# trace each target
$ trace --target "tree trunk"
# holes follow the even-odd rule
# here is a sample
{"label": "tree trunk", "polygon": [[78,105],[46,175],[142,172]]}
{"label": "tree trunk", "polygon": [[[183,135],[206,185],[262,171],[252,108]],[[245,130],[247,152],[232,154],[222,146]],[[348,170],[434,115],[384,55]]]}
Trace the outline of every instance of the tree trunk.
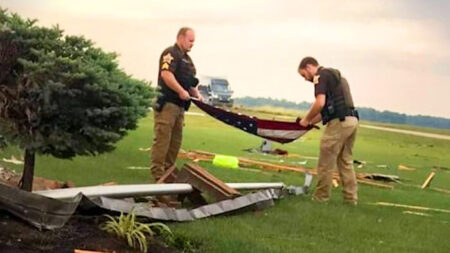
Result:
{"label": "tree trunk", "polygon": [[32,188],[34,173],[35,153],[31,151],[28,149],[26,149],[25,152],[24,164],[24,168],[20,186],[22,190],[30,191],[31,193],[32,189]]}

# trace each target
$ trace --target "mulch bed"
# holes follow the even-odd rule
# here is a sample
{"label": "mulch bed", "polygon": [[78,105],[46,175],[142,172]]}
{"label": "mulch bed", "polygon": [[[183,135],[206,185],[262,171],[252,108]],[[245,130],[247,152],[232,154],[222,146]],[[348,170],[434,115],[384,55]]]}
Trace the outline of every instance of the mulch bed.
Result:
{"label": "mulch bed", "polygon": [[[0,252],[3,253],[66,253],[73,253],[75,249],[79,249],[97,251],[123,253],[134,253],[140,251],[129,248],[125,242],[114,237],[103,231],[98,228],[99,217],[73,216],[64,227],[52,231],[46,230],[41,231],[5,212],[0,211]],[[165,246],[162,242],[155,239],[151,241],[147,252],[175,253],[180,251]]]}

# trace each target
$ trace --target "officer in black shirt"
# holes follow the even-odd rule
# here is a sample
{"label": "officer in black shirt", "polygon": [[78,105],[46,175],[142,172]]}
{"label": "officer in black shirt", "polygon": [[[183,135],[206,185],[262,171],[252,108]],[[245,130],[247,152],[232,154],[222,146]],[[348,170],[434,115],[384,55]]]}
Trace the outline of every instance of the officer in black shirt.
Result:
{"label": "officer in black shirt", "polygon": [[343,194],[344,202],[354,205],[357,205],[357,186],[355,174],[353,167],[352,149],[355,141],[358,124],[358,113],[355,109],[347,80],[342,76],[338,70],[319,66],[317,60],[311,57],[305,57],[301,62],[298,69],[299,74],[303,77],[314,84],[315,96],[315,101],[305,117],[300,121],[300,125],[305,126],[322,121],[326,128],[321,140],[320,149],[320,155],[317,168],[318,176],[318,181],[317,186],[313,195],[313,200],[321,202],[327,202],[330,198],[334,167],[337,167],[343,187]]}
{"label": "officer in black shirt", "polygon": [[154,119],[154,139],[151,153],[152,154],[151,172],[156,181],[161,177],[168,168],[174,165],[182,142],[182,131],[184,119],[184,111],[189,109],[191,96],[203,100],[196,87],[199,80],[195,77],[196,69],[188,53],[194,45],[195,34],[192,28],[184,27],[178,31],[176,43],[172,46],[164,50],[160,57],[158,77],[158,94],[155,106]]}

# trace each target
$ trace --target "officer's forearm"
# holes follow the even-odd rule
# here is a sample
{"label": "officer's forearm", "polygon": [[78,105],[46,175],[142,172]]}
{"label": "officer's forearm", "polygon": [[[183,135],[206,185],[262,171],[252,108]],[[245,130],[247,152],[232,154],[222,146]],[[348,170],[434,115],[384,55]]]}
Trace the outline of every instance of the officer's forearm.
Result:
{"label": "officer's forearm", "polygon": [[314,125],[318,123],[322,120],[321,114],[320,113],[316,115],[310,122],[311,125]]}
{"label": "officer's forearm", "polygon": [[178,82],[175,77],[173,73],[169,71],[162,71],[161,73],[161,77],[166,85],[171,89],[179,94],[180,93],[184,90],[183,88]]}
{"label": "officer's forearm", "polygon": [[305,118],[307,122],[312,122],[310,123],[314,124],[318,122],[313,123],[313,122],[318,119],[316,117],[320,116],[320,113],[322,109],[325,104],[325,95],[319,94],[316,98],[315,102],[313,104],[305,117]]}

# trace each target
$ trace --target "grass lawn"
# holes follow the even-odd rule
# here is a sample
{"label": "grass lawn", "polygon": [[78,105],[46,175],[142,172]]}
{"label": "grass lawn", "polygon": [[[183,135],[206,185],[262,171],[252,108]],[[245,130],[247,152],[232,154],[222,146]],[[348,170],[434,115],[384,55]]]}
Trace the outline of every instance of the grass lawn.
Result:
{"label": "grass lawn", "polygon": [[[432,216],[422,216],[402,213],[407,209],[369,205],[369,203],[380,201],[445,209],[450,209],[450,195],[429,190],[422,190],[413,186],[395,184],[395,189],[389,190],[362,185],[359,186],[359,206],[353,207],[342,204],[341,187],[333,189],[333,197],[329,204],[319,204],[311,201],[309,196],[289,196],[276,202],[275,206],[260,213],[250,212],[238,215],[217,217],[186,223],[172,223],[168,225],[176,232],[182,233],[195,240],[202,241],[202,252],[449,252],[450,245],[450,214],[427,211],[421,211]],[[46,156],[37,156],[36,167],[36,175],[59,180],[71,180],[78,186],[92,185],[112,181],[120,183],[151,183],[148,170],[132,170],[127,167],[148,167],[150,161],[148,153],[138,149],[150,147],[153,134],[153,116],[150,112],[148,116],[141,120],[138,129],[129,133],[124,139],[119,142],[114,152],[93,157],[77,157],[72,160],[61,160]],[[434,166],[450,167],[450,141],[401,134],[369,129],[360,128],[354,150],[354,159],[367,161],[367,166],[356,171],[398,175],[407,185],[421,185]],[[293,164],[306,161],[308,167],[316,167],[317,159],[285,158],[248,153],[244,149],[260,146],[261,139],[244,133],[206,116],[187,115],[184,132],[183,149],[198,149],[216,153],[250,157],[269,161]],[[206,162],[199,163],[225,182],[283,182],[288,185],[303,185],[304,175],[288,172],[261,172],[245,170],[232,170],[216,167]],[[293,153],[313,157],[318,157],[319,141],[322,130],[313,130],[296,142],[285,145],[273,145]],[[450,171],[438,169],[431,185],[435,187],[450,189]],[[1,152],[1,157],[20,156],[21,152],[17,148],[11,147]],[[400,164],[418,169],[415,171],[401,171],[396,168]],[[14,165],[1,161],[0,164],[21,171],[21,165]],[[180,166],[186,161],[180,160],[176,163]],[[436,129],[429,132],[440,133]]]}

